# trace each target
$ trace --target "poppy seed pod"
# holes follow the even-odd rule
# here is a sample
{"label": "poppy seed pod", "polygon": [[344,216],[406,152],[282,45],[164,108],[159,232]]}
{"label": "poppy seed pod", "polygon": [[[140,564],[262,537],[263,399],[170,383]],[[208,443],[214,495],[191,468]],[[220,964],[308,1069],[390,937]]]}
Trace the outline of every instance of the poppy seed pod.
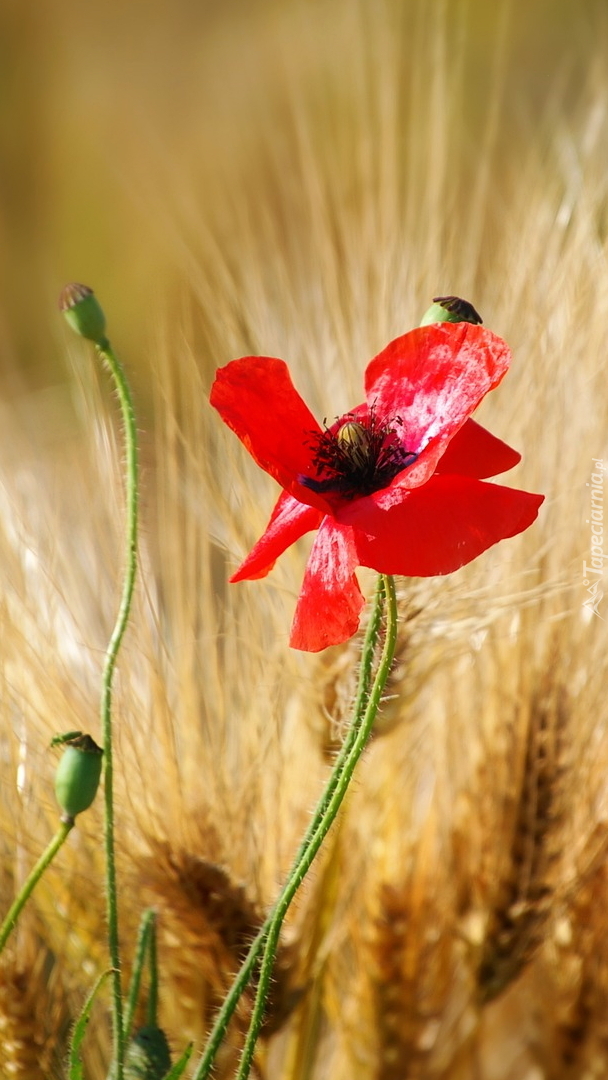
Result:
{"label": "poppy seed pod", "polygon": [[55,780],[55,791],[58,802],[63,812],[63,820],[72,819],[91,805],[97,792],[101,775],[103,751],[89,735],[79,734],[68,742],[56,771]]}
{"label": "poppy seed pod", "polygon": [[356,462],[365,462],[369,454],[370,440],[370,436],[364,425],[352,420],[348,420],[336,431],[336,439],[341,446],[344,452]]}
{"label": "poppy seed pod", "polygon": [[103,348],[107,345],[107,339],[105,335],[106,322],[104,313],[91,288],[83,284],[73,283],[64,287],[59,297],[59,308],[72,328],[75,332]]}
{"label": "poppy seed pod", "polygon": [[440,296],[433,298],[432,304],[425,313],[419,326],[429,325],[434,323],[449,322],[455,323],[462,322],[468,322],[478,326],[483,320],[471,303],[456,296]]}
{"label": "poppy seed pod", "polygon": [[164,1032],[156,1026],[151,1025],[140,1028],[129,1043],[126,1051],[124,1072],[125,1080],[162,1080],[167,1074],[171,1067],[171,1061],[168,1043]]}

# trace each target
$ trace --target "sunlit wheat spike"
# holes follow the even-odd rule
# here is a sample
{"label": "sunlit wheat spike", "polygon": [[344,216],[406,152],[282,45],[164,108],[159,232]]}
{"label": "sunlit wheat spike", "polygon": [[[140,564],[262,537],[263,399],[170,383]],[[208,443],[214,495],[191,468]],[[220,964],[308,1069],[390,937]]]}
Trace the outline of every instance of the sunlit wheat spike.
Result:
{"label": "sunlit wheat spike", "polygon": [[[400,589],[398,641],[394,663],[388,681],[381,709],[374,728],[373,738],[385,736],[396,725],[406,721],[409,707],[445,653],[429,648],[428,635],[433,613],[428,602],[434,592],[427,582],[419,582],[414,588],[409,582]],[[341,744],[357,684],[358,647],[356,641],[347,644],[340,650],[332,650],[318,657],[315,683],[318,694],[317,707],[307,719],[318,732],[322,747],[330,757]]]}
{"label": "sunlit wheat spike", "polygon": [[40,1016],[36,1015],[35,1002],[28,990],[28,975],[25,971],[9,973],[4,966],[0,973],[0,1058],[3,1076],[21,1078],[21,1080],[44,1080],[41,1058],[44,1039],[44,1034],[40,1027]]}
{"label": "sunlit wheat spike", "polygon": [[162,899],[166,909],[178,917],[184,930],[195,928],[200,932],[205,925],[210,935],[216,937],[233,956],[235,963],[242,959],[252,937],[257,931],[263,920],[262,914],[248,898],[244,884],[233,882],[226,870],[187,851],[172,850],[169,845],[157,846],[146,863],[142,862],[139,868],[140,878],[153,902]]}
{"label": "sunlit wheat spike", "polygon": [[58,970],[54,968],[54,959],[41,944],[37,936],[29,930],[20,935],[18,945],[7,949],[0,963],[0,1075],[8,1080],[46,1080],[60,1076],[61,1060],[66,1051],[69,1016]]}
{"label": "sunlit wheat spike", "polygon": [[521,775],[514,778],[514,811],[506,873],[500,882],[490,915],[478,975],[481,1000],[487,1002],[501,993],[529,962],[546,935],[555,886],[554,865],[559,853],[558,842],[565,808],[563,748],[573,708],[564,686],[554,682],[552,663],[542,686],[531,694],[525,739],[525,753]]}
{"label": "sunlit wheat spike", "polygon": [[[198,1026],[204,1028],[209,1025],[252,941],[264,923],[265,913],[248,896],[244,883],[233,880],[227,869],[166,843],[155,844],[148,859],[139,861],[137,881],[148,903],[154,906],[158,914],[159,946],[167,974],[180,993],[179,1007],[194,1013],[198,1007],[201,1011]],[[292,980],[293,949],[282,945],[278,953],[273,987],[265,1019],[264,1038],[276,1030],[285,1022],[297,999],[290,984]],[[246,1029],[252,1000],[249,993],[243,998],[236,1016],[236,1029]],[[205,992],[195,1001],[186,985],[195,986],[196,979],[205,984]]]}
{"label": "sunlit wheat spike", "polygon": [[375,1076],[380,1080],[397,1080],[405,1074],[415,1078],[424,1075],[439,1032],[443,1011],[448,1000],[453,969],[453,943],[441,934],[442,916],[428,891],[420,888],[420,883],[414,879],[402,888],[386,885],[379,891],[378,912],[371,935],[373,946],[372,959],[374,975],[372,989],[378,1045],[378,1060]]}
{"label": "sunlit wheat spike", "polygon": [[587,1074],[600,1076],[608,1067],[608,1021],[606,1017],[605,1002],[608,991],[608,949],[604,927],[605,912],[608,901],[608,877],[604,855],[582,879],[577,881],[570,906],[564,905],[554,933],[552,961],[559,966],[559,984],[562,996],[554,998],[551,1004],[556,1010],[555,1038],[553,1045],[547,1048],[546,1056],[547,1066],[562,1070],[568,1080]]}

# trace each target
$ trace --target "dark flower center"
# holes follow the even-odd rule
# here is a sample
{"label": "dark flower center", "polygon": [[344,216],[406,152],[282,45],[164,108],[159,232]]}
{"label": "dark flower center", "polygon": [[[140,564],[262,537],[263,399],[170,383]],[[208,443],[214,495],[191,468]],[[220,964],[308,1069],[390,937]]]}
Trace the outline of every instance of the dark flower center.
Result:
{"label": "dark flower center", "polygon": [[414,463],[418,455],[403,448],[396,432],[397,428],[403,427],[403,420],[398,416],[388,422],[379,420],[372,405],[367,416],[359,418],[349,413],[336,425],[310,437],[315,450],[313,462],[317,473],[316,477],[300,476],[299,480],[305,486],[318,493],[334,492],[350,499],[371,494],[386,487],[398,473]]}

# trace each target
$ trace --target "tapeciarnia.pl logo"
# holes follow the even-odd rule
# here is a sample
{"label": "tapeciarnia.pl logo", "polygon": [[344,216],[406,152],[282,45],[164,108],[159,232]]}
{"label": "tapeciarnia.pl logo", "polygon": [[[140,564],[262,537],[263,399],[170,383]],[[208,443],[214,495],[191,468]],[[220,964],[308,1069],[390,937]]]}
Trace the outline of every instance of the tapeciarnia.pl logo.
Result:
{"label": "tapeciarnia.pl logo", "polygon": [[600,618],[599,604],[603,597],[603,584],[604,560],[608,559],[608,553],[604,553],[604,489],[605,467],[603,459],[592,459],[594,470],[586,486],[590,488],[591,503],[590,518],[585,520],[590,527],[590,561],[583,560],[583,584],[588,594],[583,603],[583,608],[587,609],[589,616],[595,615]]}

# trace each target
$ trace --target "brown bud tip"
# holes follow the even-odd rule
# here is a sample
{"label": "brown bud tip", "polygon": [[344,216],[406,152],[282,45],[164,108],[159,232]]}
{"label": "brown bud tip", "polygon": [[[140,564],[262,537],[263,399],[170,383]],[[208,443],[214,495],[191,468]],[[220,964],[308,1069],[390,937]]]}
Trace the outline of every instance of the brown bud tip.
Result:
{"label": "brown bud tip", "polygon": [[465,321],[477,324],[482,324],[483,320],[472,304],[464,299],[454,296],[447,296],[443,297],[434,297],[433,302],[438,304],[450,314],[458,316],[458,321]]}
{"label": "brown bud tip", "polygon": [[80,302],[93,295],[93,289],[83,284],[75,283],[71,283],[63,287],[59,297],[59,309],[63,314]]}
{"label": "brown bud tip", "polygon": [[468,322],[474,324],[480,324],[484,321],[471,303],[459,297],[453,296],[441,296],[433,298],[433,303],[421,320],[421,326],[439,322]]}

